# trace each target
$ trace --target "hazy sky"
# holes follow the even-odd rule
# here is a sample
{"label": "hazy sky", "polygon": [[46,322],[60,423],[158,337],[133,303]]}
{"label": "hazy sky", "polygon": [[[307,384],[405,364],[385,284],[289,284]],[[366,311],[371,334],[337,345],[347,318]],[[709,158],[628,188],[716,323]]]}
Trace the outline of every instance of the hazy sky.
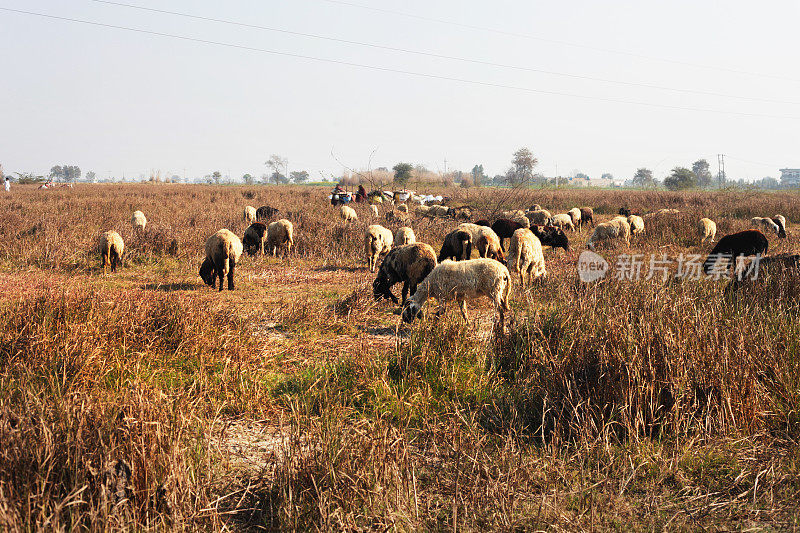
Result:
{"label": "hazy sky", "polygon": [[[109,175],[136,177],[156,169],[165,174],[200,176],[218,170],[237,178],[246,172],[261,175],[270,153],[288,157],[291,170],[306,169],[315,177],[341,172],[342,165],[361,168],[382,166],[390,167],[402,160],[436,169],[468,169],[481,162],[489,174],[503,173],[517,147],[528,146],[539,159],[539,172],[566,175],[578,169],[596,178],[605,171],[625,180],[641,165],[662,177],[673,167],[706,157],[716,173],[717,153],[724,153],[729,178],[773,176],[784,166],[800,167],[800,44],[797,39],[800,3],[793,1],[575,1],[565,2],[442,0],[268,0],[190,1],[120,0],[125,3],[316,35],[524,68],[511,69],[373,48],[139,10],[88,0],[0,0],[0,6],[241,46],[372,66],[378,70],[0,11],[0,161],[6,170],[46,173],[53,164],[75,164],[102,177]],[[391,70],[480,82],[474,83],[399,73]],[[631,84],[653,85],[682,91],[647,88]]]}

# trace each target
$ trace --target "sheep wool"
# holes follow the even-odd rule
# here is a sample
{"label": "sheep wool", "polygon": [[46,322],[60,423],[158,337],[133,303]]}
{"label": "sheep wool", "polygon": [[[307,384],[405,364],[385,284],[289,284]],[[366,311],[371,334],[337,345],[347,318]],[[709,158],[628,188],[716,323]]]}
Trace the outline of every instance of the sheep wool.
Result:
{"label": "sheep wool", "polygon": [[340,216],[345,222],[349,222],[359,220],[356,211],[351,207],[343,204],[340,208]]}
{"label": "sheep wool", "polygon": [[530,211],[526,214],[526,218],[528,218],[531,225],[549,225],[550,220],[552,217],[551,213],[546,210],[542,209],[540,210]]}
{"label": "sheep wool", "polygon": [[293,238],[293,223],[286,219],[281,219],[271,223],[267,228],[267,235],[266,242],[267,250],[271,250],[273,256],[276,256],[279,248],[284,248],[284,257],[289,254],[294,243]]}
{"label": "sheep wool", "polygon": [[219,278],[219,291],[222,291],[225,278],[227,277],[229,290],[234,290],[234,275],[235,267],[241,256],[243,249],[242,243],[238,237],[227,229],[221,229],[207,239],[205,247],[206,257],[200,268],[200,276],[207,285],[215,288],[217,278]]}
{"label": "sheep wool", "polygon": [[416,237],[414,232],[412,228],[406,227],[401,227],[395,232],[394,239],[394,246],[401,246],[416,243]]}
{"label": "sheep wool", "polygon": [[551,218],[551,225],[561,228],[566,228],[575,231],[575,227],[573,223],[572,218],[569,214],[557,214]]}
{"label": "sheep wool", "polygon": [[457,229],[470,233],[471,237],[471,241],[476,247],[481,257],[492,257],[503,261],[503,254],[500,245],[500,240],[496,233],[489,227],[484,226],[471,223],[461,223]]}
{"label": "sheep wool", "polygon": [[261,222],[253,222],[245,231],[242,241],[244,251],[250,255],[255,255],[256,252],[260,252],[262,255],[265,254],[265,242],[267,238],[267,225]]}
{"label": "sheep wool", "polygon": [[395,303],[399,303],[397,299],[391,292],[391,287],[400,281],[404,282],[402,290],[402,303],[405,304],[408,294],[414,294],[418,285],[437,265],[436,255],[432,247],[424,243],[414,243],[393,248],[386,256],[381,264],[376,278],[373,284],[373,295],[376,300],[383,298],[390,299]]}
{"label": "sheep wool", "polygon": [[256,221],[256,217],[257,213],[255,208],[251,206],[244,206],[243,218],[246,224],[251,224]]}
{"label": "sheep wool", "polygon": [[574,225],[580,228],[582,219],[582,214],[580,208],[571,208],[567,213],[570,217],[572,221],[573,225]]}
{"label": "sheep wool", "polygon": [[781,229],[779,225],[769,218],[763,217],[753,217],[751,220],[751,226],[757,229],[760,229],[765,231],[776,235],[780,237],[781,233]]}
{"label": "sheep wool", "polygon": [[105,274],[107,274],[110,265],[111,272],[116,272],[117,265],[121,263],[124,252],[124,242],[120,235],[115,231],[108,231],[101,234],[99,242],[99,247],[102,258],[102,266]]}
{"label": "sheep wool", "polygon": [[133,213],[131,221],[134,231],[139,231],[144,232],[147,222],[146,218],[142,211],[137,210]]}
{"label": "sheep wool", "polygon": [[645,232],[645,228],[644,221],[641,216],[635,215],[631,215],[627,217],[627,221],[630,226],[630,230],[633,235],[637,235]]}
{"label": "sheep wool", "polygon": [[378,218],[379,216],[379,212],[377,206],[373,204],[371,204],[370,207],[370,211],[373,218]]}
{"label": "sheep wool", "polygon": [[525,277],[527,273],[529,282],[538,278],[546,275],[545,261],[540,240],[529,229],[517,229],[511,237],[511,243],[509,248],[508,267],[519,275],[521,287],[525,287]]}
{"label": "sheep wool", "polygon": [[502,326],[504,319],[504,313],[509,310],[508,301],[511,289],[511,277],[507,268],[500,263],[491,259],[482,258],[456,262],[447,260],[438,264],[418,286],[416,291],[408,300],[402,315],[403,321],[410,322],[415,318],[421,317],[422,308],[430,297],[436,298],[440,305],[440,312],[444,310],[446,303],[454,300],[459,302],[462,315],[465,321],[469,320],[467,316],[466,300],[483,296],[490,299],[494,304]]}
{"label": "sheep wool", "polygon": [[364,240],[365,253],[367,257],[370,272],[375,272],[380,255],[387,253],[391,250],[394,239],[392,232],[386,228],[377,224],[368,226],[366,230]]}
{"label": "sheep wool", "polygon": [[714,242],[715,237],[717,229],[715,222],[707,218],[702,218],[699,223],[699,231],[701,238],[700,244],[703,244],[707,240]]}

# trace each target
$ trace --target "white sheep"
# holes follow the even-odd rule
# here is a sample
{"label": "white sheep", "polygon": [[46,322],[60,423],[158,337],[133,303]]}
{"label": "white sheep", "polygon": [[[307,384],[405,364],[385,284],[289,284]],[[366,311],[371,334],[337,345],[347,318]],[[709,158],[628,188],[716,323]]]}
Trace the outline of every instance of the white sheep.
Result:
{"label": "white sheep", "polygon": [[569,214],[557,214],[550,219],[550,225],[561,228],[566,228],[575,231],[575,227],[573,223],[572,218]]}
{"label": "white sheep", "polygon": [[234,290],[234,271],[243,251],[242,241],[234,234],[226,229],[221,229],[207,239],[205,246],[206,256],[200,268],[200,276],[206,284],[214,288],[216,283],[216,279],[219,278],[219,291],[223,290],[224,279],[228,277],[228,290]]}
{"label": "white sheep", "polygon": [[781,233],[779,225],[775,223],[772,219],[764,217],[753,217],[751,220],[751,226],[758,229],[762,229],[767,232],[775,234],[780,236]]}
{"label": "white sheep", "polygon": [[346,222],[357,221],[358,217],[356,211],[352,207],[345,205],[340,205],[340,215],[342,219]]}
{"label": "white sheep", "polygon": [[703,244],[708,238],[712,242],[714,242],[715,237],[717,229],[716,223],[708,218],[702,218],[699,223],[699,232],[702,238],[700,244]]}
{"label": "white sheep", "polygon": [[504,257],[500,244],[500,240],[496,233],[490,227],[479,225],[472,223],[461,223],[457,229],[470,233],[471,237],[471,241],[479,253],[480,257],[491,257],[503,261]]}
{"label": "white sheep", "polygon": [[374,204],[370,204],[370,211],[373,218],[377,219],[379,216],[379,212],[377,206]]}
{"label": "white sheep", "polygon": [[530,211],[526,213],[526,217],[531,225],[548,225],[552,216],[550,212],[543,209],[538,210]]}
{"label": "white sheep", "polygon": [[144,232],[147,222],[146,218],[142,211],[137,210],[133,213],[131,221],[134,231]]}
{"label": "white sheep", "polygon": [[580,208],[575,207],[569,210],[567,214],[571,217],[572,223],[580,229],[582,224],[581,212]]}
{"label": "white sheep", "polygon": [[451,213],[450,209],[446,206],[440,205],[433,205],[429,207],[427,212],[427,216],[437,218],[441,218],[448,217]]}
{"label": "white sheep", "polygon": [[111,272],[116,272],[117,265],[121,263],[124,252],[124,242],[120,235],[115,231],[108,231],[101,234],[99,242],[99,247],[102,258],[102,266],[105,274],[108,274],[108,267],[110,266]]}
{"label": "white sheep", "polygon": [[284,257],[289,254],[294,243],[293,238],[293,223],[286,219],[281,219],[271,223],[267,228],[266,249],[272,251],[273,256],[277,256],[277,252],[280,247],[284,247]]}
{"label": "white sheep", "polygon": [[438,264],[418,286],[416,292],[408,299],[401,318],[406,322],[410,322],[415,318],[421,317],[423,306],[431,296],[440,303],[439,313],[443,312],[448,301],[458,301],[464,321],[468,321],[466,304],[465,300],[478,298],[484,296],[492,301],[498,314],[501,327],[504,321],[504,313],[509,310],[508,301],[511,289],[511,277],[507,267],[492,259],[481,258],[463,261],[446,260]]}
{"label": "white sheep", "polygon": [[617,225],[620,228],[619,235],[625,242],[628,245],[630,245],[631,225],[627,218],[627,217],[618,215],[608,222],[611,224]]}
{"label": "white sheep", "polygon": [[394,237],[394,246],[401,246],[416,243],[416,237],[414,232],[412,228],[406,227],[401,227],[395,232]]}
{"label": "white sheep", "polygon": [[377,266],[380,255],[387,253],[391,250],[394,239],[392,232],[388,229],[378,224],[368,226],[366,230],[364,240],[365,253],[367,257],[370,272],[374,272]]}
{"label": "white sheep", "polygon": [[602,241],[606,241],[620,239],[629,244],[630,226],[626,219],[618,217],[607,222],[597,224],[594,231],[587,244],[589,250],[595,250],[596,245]]}
{"label": "white sheep", "polygon": [[508,211],[501,213],[501,218],[511,220],[520,223],[524,227],[529,228],[531,223],[526,214],[523,210],[514,210],[512,211]]}
{"label": "white sheep", "polygon": [[545,263],[541,244],[540,240],[528,229],[518,229],[512,234],[508,255],[508,267],[519,275],[521,286],[525,287],[525,276],[528,275],[529,283],[533,280],[546,275]]}
{"label": "white sheep", "polygon": [[250,224],[256,221],[256,208],[249,206],[245,206],[244,209],[243,216],[245,223]]}
{"label": "white sheep", "polygon": [[641,216],[635,215],[630,215],[626,219],[630,226],[630,230],[633,235],[637,235],[645,232],[645,228],[644,221]]}

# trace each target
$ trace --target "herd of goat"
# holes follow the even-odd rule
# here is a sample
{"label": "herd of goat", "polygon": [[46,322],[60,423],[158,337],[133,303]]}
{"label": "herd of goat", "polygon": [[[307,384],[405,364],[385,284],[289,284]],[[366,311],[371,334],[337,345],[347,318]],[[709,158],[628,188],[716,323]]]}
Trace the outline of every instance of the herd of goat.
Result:
{"label": "herd of goat", "polygon": [[[501,325],[507,312],[513,272],[519,277],[521,286],[547,275],[543,247],[570,249],[566,231],[576,231],[590,226],[594,229],[586,245],[592,250],[601,244],[616,241],[629,245],[631,236],[643,233],[648,220],[677,215],[678,210],[664,209],[642,215],[621,207],[619,215],[608,221],[595,224],[593,209],[588,207],[574,208],[565,213],[553,215],[537,204],[527,209],[503,212],[492,221],[485,219],[470,222],[472,215],[470,208],[455,208],[439,205],[418,205],[412,213],[421,217],[454,219],[462,222],[446,235],[438,255],[429,244],[417,242],[413,229],[408,226],[412,215],[404,202],[385,213],[386,221],[403,224],[395,233],[378,223],[367,226],[364,237],[364,250],[369,270],[377,273],[372,287],[375,299],[387,298],[402,305],[402,320],[409,322],[420,316],[428,297],[436,298],[443,312],[447,302],[456,301],[466,321],[466,300],[486,296],[494,305]],[[206,256],[200,268],[200,276],[206,284],[221,291],[226,277],[229,291],[234,289],[234,272],[243,252],[251,254],[289,254],[294,243],[294,228],[292,222],[284,218],[265,224],[278,214],[278,210],[268,206],[257,208],[248,206],[243,209],[247,226],[242,239],[228,229],[221,229],[206,240],[205,248]],[[736,258],[767,254],[769,243],[762,231],[786,238],[786,220],[782,215],[770,218],[754,217],[750,224],[756,228],[724,236],[713,248],[702,267],[707,275],[719,260],[727,260],[730,268],[734,267]],[[115,271],[124,253],[124,242],[116,231],[101,234],[100,247],[104,272]],[[777,265],[783,268],[798,268],[800,255],[783,254],[761,259],[763,265]],[[697,224],[699,243],[716,239],[716,223],[703,217]],[[359,219],[356,210],[346,204],[338,207],[340,218],[347,223]],[[135,232],[143,232],[148,221],[142,211],[135,211],[131,220]],[[391,287],[402,282],[402,301],[392,294]],[[377,206],[369,205],[369,214],[376,220],[379,215]],[[479,259],[471,259],[473,249],[478,251]]]}

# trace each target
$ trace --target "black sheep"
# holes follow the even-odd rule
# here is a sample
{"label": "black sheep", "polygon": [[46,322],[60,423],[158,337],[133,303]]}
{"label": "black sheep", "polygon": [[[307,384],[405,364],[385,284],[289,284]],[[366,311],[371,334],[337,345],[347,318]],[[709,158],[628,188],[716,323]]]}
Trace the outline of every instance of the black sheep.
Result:
{"label": "black sheep", "polygon": [[569,251],[569,241],[564,231],[560,228],[552,226],[539,226],[533,225],[530,229],[543,245],[549,246],[553,248],[562,248],[566,251]]}
{"label": "black sheep", "polygon": [[477,221],[474,224],[482,226],[489,227],[491,226],[490,222],[486,219],[481,219]]}
{"label": "black sheep", "polygon": [[256,220],[266,220],[270,219],[278,213],[278,209],[268,206],[262,206],[257,209],[256,214]]}
{"label": "black sheep", "polygon": [[593,217],[593,209],[589,207],[580,207],[581,217],[581,224],[587,224],[591,223],[592,226],[594,226]]}
{"label": "black sheep", "polygon": [[472,245],[472,236],[469,232],[462,230],[454,230],[445,237],[438,259],[441,262],[447,259],[464,260],[469,259],[471,255]]}
{"label": "black sheep", "polygon": [[746,230],[741,232],[725,236],[717,244],[712,250],[703,265],[703,270],[706,275],[713,267],[717,259],[724,255],[730,257],[730,268],[735,267],[736,258],[740,256],[753,256],[759,254],[766,254],[769,244],[767,239],[764,234],[757,230]]}
{"label": "black sheep", "polygon": [[787,236],[784,223],[784,220],[782,216],[777,216],[772,218],[773,222],[778,225],[779,229],[778,237],[781,238],[786,238]]}
{"label": "black sheep", "polygon": [[490,227],[497,235],[500,241],[501,250],[505,253],[505,249],[503,243],[506,238],[510,239],[515,231],[527,227],[516,221],[508,219],[497,219]]}
{"label": "black sheep", "polygon": [[623,216],[627,217],[631,215],[631,211],[629,208],[623,207],[619,209],[618,214]]}
{"label": "black sheep", "polygon": [[254,255],[259,251],[264,252],[262,244],[265,240],[267,231],[267,227],[264,223],[258,222],[253,222],[246,230],[242,239],[243,250],[250,255]]}

